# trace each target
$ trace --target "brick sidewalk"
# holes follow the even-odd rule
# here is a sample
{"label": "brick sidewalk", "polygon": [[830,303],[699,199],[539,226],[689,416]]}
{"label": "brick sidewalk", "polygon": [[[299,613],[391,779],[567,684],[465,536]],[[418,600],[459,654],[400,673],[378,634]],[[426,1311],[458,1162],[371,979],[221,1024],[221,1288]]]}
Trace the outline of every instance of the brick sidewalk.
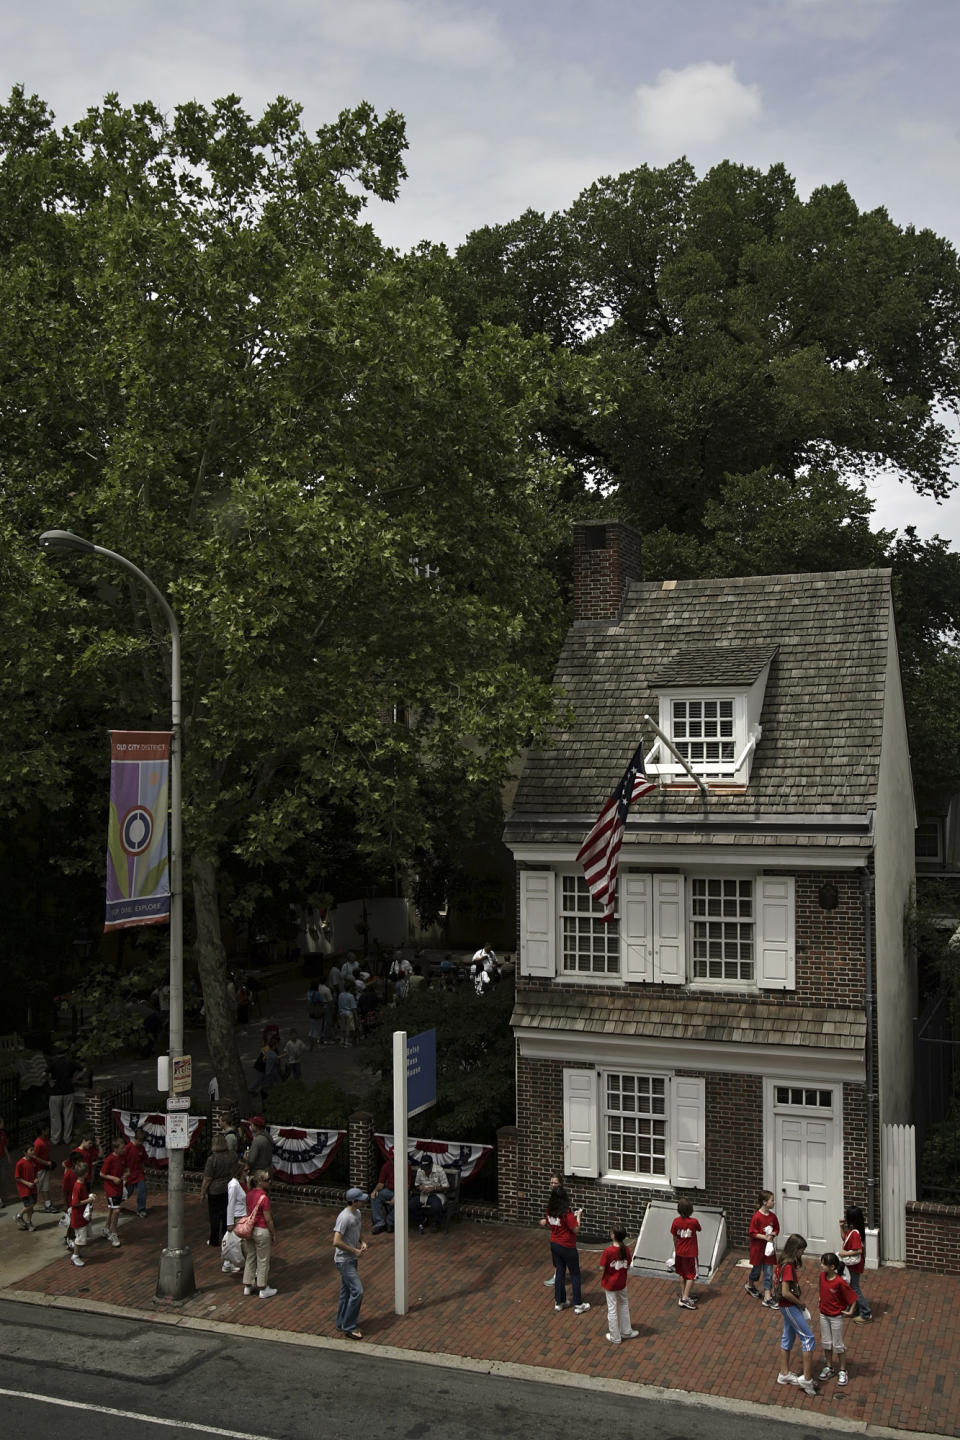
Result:
{"label": "brick sidewalk", "polygon": [[[816,1399],[777,1385],[779,1318],[745,1295],[736,1252],[725,1258],[712,1285],[700,1287],[697,1312],[679,1309],[675,1281],[634,1277],[629,1281],[632,1318],[641,1336],[616,1348],[604,1340],[606,1311],[597,1268],[598,1247],[580,1247],[585,1296],[594,1307],[582,1316],[553,1313],[553,1294],[543,1283],[551,1269],[548,1244],[539,1230],[462,1222],[445,1235],[410,1236],[410,1314],[401,1318],[393,1314],[393,1242],[390,1236],[371,1237],[368,1211],[363,1226],[370,1248],[360,1264],[366,1291],[361,1318],[364,1335],[373,1342],[403,1349],[517,1363],[756,1402],[907,1430],[954,1435],[960,1430],[960,1279],[895,1269],[867,1272],[866,1287],[877,1319],[869,1326],[846,1325],[851,1381],[845,1391],[828,1381]],[[219,1254],[204,1245],[206,1208],[187,1198],[187,1221],[199,1292],[181,1311],[206,1320],[333,1336],[338,1281],[332,1260],[333,1209],[277,1205],[278,1236],[270,1276],[280,1293],[268,1301],[243,1296],[239,1277],[222,1274]],[[98,1239],[87,1245],[83,1270],[59,1259],[19,1282],[15,1289],[110,1303],[152,1314],[159,1252],[165,1238],[165,1204],[152,1196],[149,1220],[124,1219],[119,1250]],[[805,1282],[806,1299],[816,1298],[816,1271]]]}

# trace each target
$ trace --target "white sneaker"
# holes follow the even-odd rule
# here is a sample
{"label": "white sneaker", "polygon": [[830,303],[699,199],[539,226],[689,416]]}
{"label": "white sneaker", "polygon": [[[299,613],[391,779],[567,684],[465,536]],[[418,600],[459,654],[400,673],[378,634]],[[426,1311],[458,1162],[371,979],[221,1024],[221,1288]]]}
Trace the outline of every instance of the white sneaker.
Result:
{"label": "white sneaker", "polygon": [[798,1386],[809,1396],[816,1396],[818,1392],[816,1386],[812,1380],[807,1380],[799,1376],[797,1382]]}
{"label": "white sneaker", "polygon": [[121,1243],[116,1233],[110,1232],[107,1237],[112,1247],[119,1248]]}
{"label": "white sneaker", "polygon": [[622,1339],[633,1338],[637,1338],[640,1332],[635,1329],[631,1329],[626,1332],[622,1332]]}
{"label": "white sneaker", "polygon": [[778,1374],[777,1383],[780,1385],[799,1385],[800,1381],[800,1377],[795,1373],[789,1372]]}
{"label": "white sneaker", "polygon": [[619,1339],[615,1339],[608,1331],[605,1336],[605,1339],[609,1342],[616,1344],[621,1343]]}
{"label": "white sneaker", "polygon": [[591,1308],[589,1302],[583,1302],[578,1305],[574,1305],[573,1309],[576,1316],[587,1311]]}
{"label": "white sneaker", "polygon": [[260,1290],[259,1295],[260,1299],[270,1298],[278,1293],[276,1288],[267,1286]]}
{"label": "white sneaker", "polygon": [[83,1267],[86,1263],[75,1252],[70,1258],[73,1264],[79,1267]]}
{"label": "white sneaker", "polygon": [[235,1274],[240,1272],[241,1267],[226,1260],[222,1265],[222,1273]]}

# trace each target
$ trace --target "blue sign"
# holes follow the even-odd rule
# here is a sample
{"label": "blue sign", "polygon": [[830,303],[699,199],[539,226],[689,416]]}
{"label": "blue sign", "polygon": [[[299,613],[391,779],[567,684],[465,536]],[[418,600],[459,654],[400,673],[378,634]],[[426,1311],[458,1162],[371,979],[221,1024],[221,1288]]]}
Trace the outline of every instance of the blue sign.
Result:
{"label": "blue sign", "polygon": [[431,1029],[407,1040],[407,1116],[412,1117],[436,1104],[436,1030]]}

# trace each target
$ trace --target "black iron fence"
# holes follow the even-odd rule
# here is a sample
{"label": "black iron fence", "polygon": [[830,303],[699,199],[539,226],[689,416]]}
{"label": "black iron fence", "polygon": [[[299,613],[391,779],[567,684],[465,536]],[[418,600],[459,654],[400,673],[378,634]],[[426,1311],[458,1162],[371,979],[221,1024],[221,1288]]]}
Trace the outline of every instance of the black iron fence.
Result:
{"label": "black iron fence", "polygon": [[940,994],[928,1005],[915,1026],[916,1119],[918,1167],[918,1199],[960,1204],[960,1039],[956,1038],[954,1018],[948,995]]}

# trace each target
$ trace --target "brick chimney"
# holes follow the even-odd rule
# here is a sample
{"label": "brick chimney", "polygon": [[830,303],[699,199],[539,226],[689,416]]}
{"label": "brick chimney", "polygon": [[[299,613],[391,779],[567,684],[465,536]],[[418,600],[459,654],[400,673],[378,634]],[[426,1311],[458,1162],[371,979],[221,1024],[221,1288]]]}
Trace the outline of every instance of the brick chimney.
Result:
{"label": "brick chimney", "polygon": [[627,583],[641,578],[641,535],[628,525],[615,521],[574,522],[573,579],[575,622],[614,622],[618,619]]}

